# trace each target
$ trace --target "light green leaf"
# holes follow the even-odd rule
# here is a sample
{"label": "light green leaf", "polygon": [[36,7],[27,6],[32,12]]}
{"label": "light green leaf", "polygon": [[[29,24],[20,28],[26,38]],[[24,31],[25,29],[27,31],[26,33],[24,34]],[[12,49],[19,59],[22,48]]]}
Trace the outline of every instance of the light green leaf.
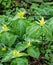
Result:
{"label": "light green leaf", "polygon": [[46,39],[52,41],[53,39],[52,30],[51,32],[50,26],[46,25],[45,25],[43,29],[43,34],[45,35]]}
{"label": "light green leaf", "polygon": [[39,49],[33,46],[32,46],[27,49],[28,55],[32,56],[33,57],[38,59],[40,55],[40,53]]}
{"label": "light green leaf", "polygon": [[13,32],[15,32],[21,39],[23,36],[26,32],[27,23],[26,20],[15,20],[14,22],[13,20],[11,24],[12,28]]}
{"label": "light green leaf", "polygon": [[21,42],[17,44],[15,48],[17,51],[24,51],[27,47],[25,42],[21,43]]}
{"label": "light green leaf", "polygon": [[26,33],[26,36],[29,38],[35,39],[40,37],[42,34],[42,28],[41,27],[37,25],[38,26],[33,26],[28,29]]}
{"label": "light green leaf", "polygon": [[28,60],[25,58],[16,58],[18,59],[14,59],[11,63],[10,65],[28,65]]}
{"label": "light green leaf", "polygon": [[12,53],[13,55],[13,52],[11,51],[7,54],[6,55],[1,61],[2,62],[6,62],[10,61],[13,57]]}
{"label": "light green leaf", "polygon": [[17,37],[17,36],[7,32],[4,32],[0,34],[0,38],[1,42],[9,46],[12,46],[14,43]]}

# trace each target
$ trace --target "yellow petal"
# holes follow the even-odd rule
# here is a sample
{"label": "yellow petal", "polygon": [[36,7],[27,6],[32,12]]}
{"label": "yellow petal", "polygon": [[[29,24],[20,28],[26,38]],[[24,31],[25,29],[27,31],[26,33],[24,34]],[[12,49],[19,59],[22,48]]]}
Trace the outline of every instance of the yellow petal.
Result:
{"label": "yellow petal", "polygon": [[2,51],[6,51],[6,47],[2,47]]}
{"label": "yellow petal", "polygon": [[16,59],[16,57],[19,57],[20,53],[15,50],[13,51],[13,55]]}
{"label": "yellow petal", "polygon": [[31,45],[31,43],[29,41],[27,44],[27,47],[30,47]]}
{"label": "yellow petal", "polygon": [[2,26],[2,30],[6,32],[7,31],[7,27],[8,26],[4,25]]}
{"label": "yellow petal", "polygon": [[22,19],[24,15],[22,11],[18,12],[18,17]]}
{"label": "yellow petal", "polygon": [[41,20],[39,20],[40,22],[40,26],[43,26],[45,24],[43,16]]}

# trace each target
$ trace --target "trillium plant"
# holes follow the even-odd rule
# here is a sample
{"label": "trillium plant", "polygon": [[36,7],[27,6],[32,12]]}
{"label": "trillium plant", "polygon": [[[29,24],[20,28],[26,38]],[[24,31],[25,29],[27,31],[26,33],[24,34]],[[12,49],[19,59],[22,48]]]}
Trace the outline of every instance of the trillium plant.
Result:
{"label": "trillium plant", "polygon": [[[19,11],[15,16],[11,17],[5,16],[6,15],[0,16],[0,56],[1,60],[0,58],[0,63],[6,65],[4,64],[8,65],[7,63],[9,63],[9,65],[25,65],[29,65],[28,57],[29,58],[30,57],[34,58],[38,60],[40,58],[40,56],[43,61],[45,59],[49,61],[49,59],[51,59],[52,58],[53,60],[53,55],[49,55],[52,54],[53,48],[51,51],[51,47],[53,40],[53,18],[51,18],[47,20],[45,18],[45,21],[43,16],[37,20],[31,22],[26,16],[25,18],[25,13],[23,11]],[[43,56],[42,58],[41,55],[42,53],[43,55]],[[2,21],[3,20],[5,21]]]}

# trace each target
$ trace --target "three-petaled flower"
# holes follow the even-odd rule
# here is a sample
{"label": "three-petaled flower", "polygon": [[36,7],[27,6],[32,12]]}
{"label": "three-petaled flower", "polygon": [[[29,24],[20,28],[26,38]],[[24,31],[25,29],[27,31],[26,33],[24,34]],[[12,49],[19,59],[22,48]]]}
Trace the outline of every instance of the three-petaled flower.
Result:
{"label": "three-petaled flower", "polygon": [[6,47],[2,47],[2,51],[6,51]]}
{"label": "three-petaled flower", "polygon": [[2,26],[2,29],[5,33],[7,30],[7,26],[5,24]]}
{"label": "three-petaled flower", "polygon": [[43,26],[45,24],[43,16],[41,20],[39,20],[40,24],[40,26]]}
{"label": "three-petaled flower", "polygon": [[19,57],[20,53],[18,51],[14,50],[13,53],[14,58],[15,58]]}
{"label": "three-petaled flower", "polygon": [[30,40],[27,44],[27,48],[31,46]]}
{"label": "three-petaled flower", "polygon": [[25,14],[21,11],[19,12],[18,13],[18,18],[22,19],[24,15]]}

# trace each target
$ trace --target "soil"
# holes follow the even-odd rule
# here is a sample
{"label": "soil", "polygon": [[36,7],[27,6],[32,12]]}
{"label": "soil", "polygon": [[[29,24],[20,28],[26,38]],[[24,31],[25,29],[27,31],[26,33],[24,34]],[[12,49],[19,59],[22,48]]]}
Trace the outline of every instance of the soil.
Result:
{"label": "soil", "polygon": [[31,57],[28,58],[29,62],[29,65],[48,65],[44,63],[43,63],[41,59],[38,59],[38,60]]}

